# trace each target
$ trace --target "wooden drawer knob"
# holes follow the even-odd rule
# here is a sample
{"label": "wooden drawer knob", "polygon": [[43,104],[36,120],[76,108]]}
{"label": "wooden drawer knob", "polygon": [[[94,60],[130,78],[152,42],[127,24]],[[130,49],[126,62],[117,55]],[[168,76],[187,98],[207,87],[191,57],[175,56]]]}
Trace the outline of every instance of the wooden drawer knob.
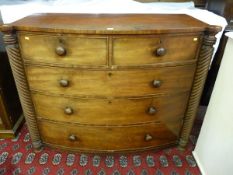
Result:
{"label": "wooden drawer knob", "polygon": [[71,107],[67,107],[64,109],[64,113],[68,115],[74,114],[73,113],[73,109]]}
{"label": "wooden drawer knob", "polygon": [[62,56],[66,55],[66,49],[62,46],[57,46],[55,50],[56,54],[60,56]]}
{"label": "wooden drawer knob", "polygon": [[151,106],[152,107],[149,107],[147,112],[149,115],[153,115],[157,113],[157,109],[155,107]]}
{"label": "wooden drawer knob", "polygon": [[159,80],[154,80],[153,79],[152,84],[154,88],[159,88],[161,85],[161,81]]}
{"label": "wooden drawer knob", "polygon": [[77,141],[78,138],[76,138],[78,137],[73,134],[72,134],[70,135],[69,135],[68,139],[71,141]]}
{"label": "wooden drawer knob", "polygon": [[59,81],[60,85],[60,86],[64,87],[68,87],[69,85],[69,80],[63,79],[62,79]]}
{"label": "wooden drawer knob", "polygon": [[164,56],[166,53],[166,49],[162,47],[161,47],[157,49],[156,50],[156,56]]}
{"label": "wooden drawer knob", "polygon": [[149,141],[153,139],[153,138],[150,134],[146,134],[145,139],[145,141]]}

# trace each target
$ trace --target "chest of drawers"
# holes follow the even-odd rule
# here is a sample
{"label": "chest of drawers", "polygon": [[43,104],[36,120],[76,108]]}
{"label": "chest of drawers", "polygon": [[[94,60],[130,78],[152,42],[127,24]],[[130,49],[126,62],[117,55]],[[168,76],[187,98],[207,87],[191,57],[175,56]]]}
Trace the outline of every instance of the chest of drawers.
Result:
{"label": "chest of drawers", "polygon": [[43,144],[54,147],[87,152],[108,152],[141,150],[164,147],[176,144],[183,148],[187,143],[205,79],[215,40],[214,35],[221,29],[216,26],[211,26],[185,15],[177,15],[101,14],[37,14],[25,18],[9,25],[2,26],[2,30],[5,34],[4,38],[22,104],[34,147],[39,150]]}

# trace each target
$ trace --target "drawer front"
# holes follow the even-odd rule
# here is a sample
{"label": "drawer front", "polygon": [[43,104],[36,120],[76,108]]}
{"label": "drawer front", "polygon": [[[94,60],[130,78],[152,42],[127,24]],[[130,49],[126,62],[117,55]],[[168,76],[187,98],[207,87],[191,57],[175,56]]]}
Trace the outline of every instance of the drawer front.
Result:
{"label": "drawer front", "polygon": [[39,126],[41,137],[43,142],[51,144],[69,147],[72,149],[99,151],[113,151],[130,150],[150,148],[167,144],[173,143],[177,141],[179,133],[181,126],[181,122],[174,122],[166,125],[153,123],[144,125],[139,125],[131,127],[101,127],[74,125],[69,125],[39,121]]}
{"label": "drawer front", "polygon": [[166,67],[154,69],[136,70],[131,69],[131,70],[106,71],[98,70],[82,70],[63,68],[53,68],[41,67],[27,66],[26,69],[27,77],[29,84],[31,90],[35,90],[44,91],[49,93],[62,94],[74,96],[74,95],[93,96],[138,96],[151,94],[164,93],[185,91],[190,90],[192,83],[195,69],[195,65],[186,65],[188,66],[170,67]]}
{"label": "drawer front", "polygon": [[113,38],[113,64],[123,66],[140,65],[153,64],[167,62],[179,61],[190,60],[195,59],[199,44],[200,36],[173,36],[169,37],[163,36],[165,37],[131,37]]}
{"label": "drawer front", "polygon": [[21,50],[21,54],[24,59],[35,62],[40,62],[44,63],[68,65],[91,65],[95,66],[100,65],[107,65],[107,39],[103,37],[101,38],[87,37],[83,37],[76,35],[61,35],[61,36],[49,34],[50,35],[42,34],[30,34],[20,33],[18,36]]}
{"label": "drawer front", "polygon": [[169,122],[181,120],[183,118],[186,107],[187,101],[190,93],[185,93],[181,94],[152,98],[128,99],[75,99],[60,97],[49,96],[38,94],[32,94],[33,101],[36,111],[38,117],[55,121],[75,123],[83,124],[102,125],[125,125],[143,123],[155,121],[160,122],[165,124]]}

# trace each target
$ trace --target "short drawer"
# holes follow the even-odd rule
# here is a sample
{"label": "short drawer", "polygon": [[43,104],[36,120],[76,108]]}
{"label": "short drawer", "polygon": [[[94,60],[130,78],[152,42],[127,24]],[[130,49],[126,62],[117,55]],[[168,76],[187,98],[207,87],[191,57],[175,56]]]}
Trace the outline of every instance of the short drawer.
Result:
{"label": "short drawer", "polygon": [[195,35],[193,36],[152,36],[144,37],[140,36],[134,37],[121,37],[113,39],[113,64],[121,66],[130,66],[143,65],[160,63],[167,62],[183,61],[188,60],[192,60],[196,58],[196,56],[201,38]]}
{"label": "short drawer", "polygon": [[18,35],[21,52],[22,57],[27,60],[34,62],[54,64],[69,65],[87,65],[91,66],[106,65],[107,63],[107,38],[103,37],[93,37],[74,35],[69,34],[63,35],[43,34],[19,33]]}
{"label": "short drawer", "polygon": [[75,123],[83,124],[102,125],[126,125],[142,123],[146,123],[154,121],[163,123],[163,124],[180,120],[183,118],[186,107],[187,101],[190,93],[185,93],[167,96],[157,97],[151,98],[147,97],[143,98],[125,99],[126,98],[118,99],[82,99],[68,98],[52,96],[42,95],[37,93],[32,95],[33,101],[38,118],[42,118],[51,120],[55,121]]}
{"label": "short drawer", "polygon": [[159,146],[174,143],[177,141],[179,133],[181,126],[181,122],[173,122],[166,125],[155,123],[148,124],[144,125],[128,126],[122,127],[98,127],[81,125],[52,123],[51,122],[39,121],[38,123],[41,137],[43,142],[57,146],[72,148],[74,150],[76,149],[82,151],[119,151],[141,149],[153,148]]}
{"label": "short drawer", "polygon": [[166,93],[173,93],[190,90],[192,83],[196,65],[186,65],[188,66],[166,67],[154,69],[138,69],[109,71],[101,70],[82,70],[63,68],[51,68],[47,67],[27,66],[25,67],[28,81],[31,90],[44,91],[48,93],[62,94],[66,95],[75,96],[139,96],[151,94]]}

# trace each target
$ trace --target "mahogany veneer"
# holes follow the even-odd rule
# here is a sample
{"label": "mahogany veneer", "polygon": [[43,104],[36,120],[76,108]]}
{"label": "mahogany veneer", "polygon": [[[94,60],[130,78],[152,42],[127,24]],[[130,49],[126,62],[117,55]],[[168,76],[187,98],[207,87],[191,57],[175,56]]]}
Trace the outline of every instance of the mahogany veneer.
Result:
{"label": "mahogany veneer", "polygon": [[182,149],[187,144],[208,68],[215,41],[214,35],[219,31],[220,27],[208,25],[186,15],[122,14],[35,14],[22,19],[9,25],[2,26],[7,50],[23,108],[35,149],[40,149],[43,144],[55,147],[81,151],[100,152],[133,151],[164,147],[178,143]]}

